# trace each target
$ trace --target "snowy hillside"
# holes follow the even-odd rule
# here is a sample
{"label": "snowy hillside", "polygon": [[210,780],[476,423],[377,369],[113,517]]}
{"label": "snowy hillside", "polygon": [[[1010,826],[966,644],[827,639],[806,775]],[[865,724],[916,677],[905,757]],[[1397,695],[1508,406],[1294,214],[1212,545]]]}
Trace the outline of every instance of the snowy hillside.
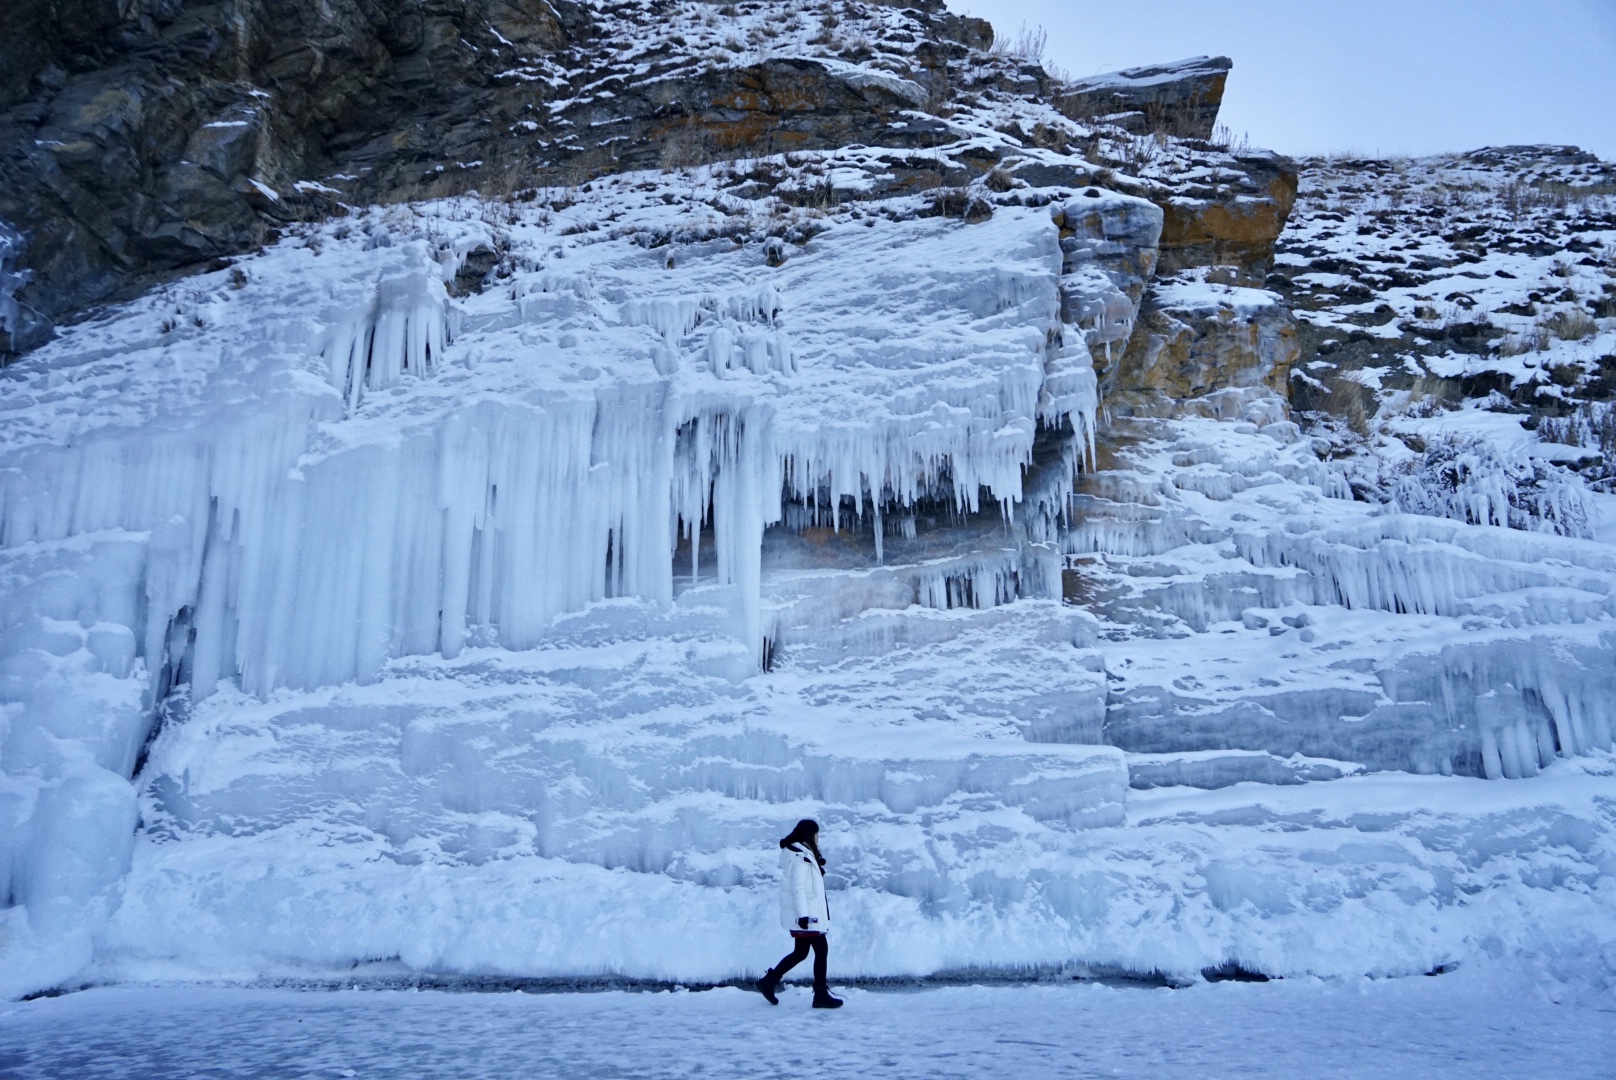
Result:
{"label": "snowy hillside", "polygon": [[[1049,79],[1031,58],[951,39],[940,69],[921,63],[929,22],[852,4],[845,21],[772,35],[763,5],[742,5],[718,27],[689,4],[651,40],[639,9],[593,10],[599,79],[707,77],[679,58],[719,47],[737,67],[796,59],[841,88],[877,95],[889,146],[815,128],[827,146],[784,153],[693,151],[567,183],[346,208],[326,220],[280,223],[278,239],[94,312],[0,370],[0,982],[10,996],[95,981],[416,972],[720,981],[757,970],[777,942],[773,840],[802,815],[823,822],[840,971],[872,977],[990,969],[1150,974],[1180,983],[1229,973],[1413,975],[1489,956],[1532,956],[1562,978],[1616,982],[1616,503],[1607,470],[1616,208],[1602,164],[1575,159],[1537,177],[1517,154],[1401,165],[1396,188],[1373,166],[1310,163],[1298,191],[1290,163],[1151,122],[1177,107],[1201,126],[1228,63],[1203,59],[1072,88]],[[1483,253],[1467,249],[1522,183],[1565,217]],[[555,117],[614,100],[575,69],[534,64],[504,74],[550,87]]]}
{"label": "snowy hillside", "polygon": [[1444,512],[1475,521],[1548,526],[1560,533],[1609,535],[1610,522],[1591,513],[1571,475],[1608,494],[1616,467],[1616,431],[1609,407],[1616,381],[1616,189],[1616,168],[1570,147],[1519,147],[1485,150],[1450,158],[1397,162],[1316,162],[1278,257],[1277,285],[1291,293],[1317,356],[1297,378],[1295,403],[1337,429],[1336,442],[1366,436],[1371,457],[1391,472],[1428,473],[1485,439],[1523,489],[1508,509]]}

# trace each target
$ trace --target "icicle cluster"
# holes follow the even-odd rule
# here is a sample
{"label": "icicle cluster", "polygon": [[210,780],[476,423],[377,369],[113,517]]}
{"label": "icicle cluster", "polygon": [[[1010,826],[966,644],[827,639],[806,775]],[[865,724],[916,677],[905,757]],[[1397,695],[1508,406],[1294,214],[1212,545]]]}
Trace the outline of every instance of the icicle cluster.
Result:
{"label": "icicle cluster", "polygon": [[332,312],[331,325],[322,353],[328,366],[331,385],[341,394],[350,414],[357,408],[365,393],[397,386],[405,375],[429,376],[443,356],[449,338],[446,290],[437,263],[430,259],[424,244],[418,241],[402,247],[400,263],[379,277],[367,301],[356,303],[350,298]]}
{"label": "icicle cluster", "polygon": [[776,324],[783,305],[781,296],[772,285],[765,284],[749,291],[725,297],[630,299],[619,308],[624,325],[651,327],[662,337],[652,356],[658,374],[671,375],[679,370],[687,341],[699,327],[708,329],[699,353],[699,363],[720,379],[732,371],[744,369],[756,375],[792,375],[797,369],[789,336]]}
{"label": "icicle cluster", "polygon": [[1450,436],[1432,441],[1419,457],[1392,468],[1384,482],[1395,504],[1405,511],[1454,519],[1480,525],[1494,525],[1573,536],[1588,536],[1589,507],[1585,488],[1563,471],[1521,456],[1505,456],[1486,440],[1473,437]]}
{"label": "icicle cluster", "polygon": [[[131,628],[157,694],[189,682],[204,697],[223,679],[253,693],[370,679],[393,656],[459,652],[471,641],[531,647],[558,615],[613,596],[668,602],[680,586],[721,586],[742,640],[765,649],[760,587],[762,534],[792,504],[795,522],[873,528],[879,563],[889,516],[912,537],[917,503],[1014,514],[1038,425],[1071,432],[1064,487],[1093,445],[1097,392],[1084,329],[1061,321],[1086,287],[1106,292],[1105,310],[1130,303],[1107,269],[1131,240],[1108,239],[1108,221],[1152,225],[1150,204],[1116,196],[1101,199],[1076,290],[1046,210],[1005,211],[970,235],[951,223],[907,222],[851,230],[823,256],[794,258],[765,281],[718,257],[692,260],[679,279],[644,269],[640,249],[610,240],[451,305],[439,253],[477,241],[480,218],[440,218],[430,228],[467,234],[396,242],[382,226],[273,250],[245,267],[250,286],[199,283],[182,319],[154,303],[163,327],[125,360],[115,326],[52,348],[87,361],[73,386],[119,381],[123,413],[80,408],[40,370],[43,410],[17,413],[0,479],[0,544],[11,547],[113,529],[146,537]],[[1020,556],[916,584],[915,600],[933,607],[979,607],[1056,590]],[[1062,481],[1038,484],[1038,515],[1063,518]],[[318,389],[305,378],[311,351],[324,377]]]}

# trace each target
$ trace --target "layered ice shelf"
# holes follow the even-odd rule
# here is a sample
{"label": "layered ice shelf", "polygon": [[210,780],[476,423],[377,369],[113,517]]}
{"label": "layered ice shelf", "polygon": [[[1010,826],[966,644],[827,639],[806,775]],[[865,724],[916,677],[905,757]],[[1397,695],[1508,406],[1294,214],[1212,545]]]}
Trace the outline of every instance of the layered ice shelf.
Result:
{"label": "layered ice shelf", "polygon": [[1184,981],[1229,965],[1274,974],[1417,974],[1491,950],[1552,952],[1568,943],[1609,940],[1616,844],[1610,755],[1559,762],[1533,784],[1387,773],[1281,787],[1127,789],[1134,763],[1114,747],[1052,743],[1044,719],[1101,710],[1104,680],[1072,638],[1092,627],[1049,601],[952,614],[953,637],[822,667],[785,663],[772,675],[731,682],[741,651],[698,610],[668,618],[619,602],[563,624],[550,644],[526,653],[470,649],[455,660],[398,661],[375,684],[282,695],[267,704],[219,693],[154,746],[141,835],[120,907],[104,933],[101,977],[130,978],[232,970],[295,973],[388,958],[427,971],[716,980],[761,970],[779,950],[772,844],[782,825],[811,814],[824,824],[837,969],[847,976],[989,969],[1159,972]]}
{"label": "layered ice shelf", "polygon": [[[1065,535],[1068,594],[1119,627],[1104,651],[1111,683],[1106,739],[1126,749],[1148,754],[1238,750],[1334,759],[1382,769],[1511,778],[1531,775],[1558,756],[1610,749],[1614,726],[1616,564],[1610,544],[1414,515],[1337,496],[1339,482],[1288,422],[1265,427],[1188,419],[1116,429],[1123,468],[1092,474],[1076,497],[1079,518]],[[1272,773],[1269,764],[1252,763],[1251,780]]]}

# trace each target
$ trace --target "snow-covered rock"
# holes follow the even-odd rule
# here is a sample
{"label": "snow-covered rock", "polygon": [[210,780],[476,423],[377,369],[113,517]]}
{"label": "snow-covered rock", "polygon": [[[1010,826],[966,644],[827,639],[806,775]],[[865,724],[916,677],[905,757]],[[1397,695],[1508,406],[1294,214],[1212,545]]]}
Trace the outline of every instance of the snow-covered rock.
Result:
{"label": "snow-covered rock", "polygon": [[1074,108],[1115,120],[1135,134],[1150,135],[1162,130],[1181,138],[1209,139],[1213,133],[1232,62],[1229,58],[1200,56],[1174,62],[1119,70],[1073,80],[1066,89]]}

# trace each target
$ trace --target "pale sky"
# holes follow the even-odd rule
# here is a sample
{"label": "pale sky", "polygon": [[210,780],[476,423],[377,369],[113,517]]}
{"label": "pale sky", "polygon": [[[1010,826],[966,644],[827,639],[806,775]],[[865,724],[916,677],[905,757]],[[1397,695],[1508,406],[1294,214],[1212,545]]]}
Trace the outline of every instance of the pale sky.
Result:
{"label": "pale sky", "polygon": [[1292,154],[1352,151],[1368,154],[1433,153],[1512,143],[1572,143],[1616,160],[1616,0],[1132,0],[949,0],[951,9],[990,19],[1000,34],[1013,36],[1022,24],[1044,27],[1048,35],[1047,62],[1079,75],[1203,54],[1230,56],[1234,62],[1220,118],[1235,134],[1248,133],[1253,144]]}

